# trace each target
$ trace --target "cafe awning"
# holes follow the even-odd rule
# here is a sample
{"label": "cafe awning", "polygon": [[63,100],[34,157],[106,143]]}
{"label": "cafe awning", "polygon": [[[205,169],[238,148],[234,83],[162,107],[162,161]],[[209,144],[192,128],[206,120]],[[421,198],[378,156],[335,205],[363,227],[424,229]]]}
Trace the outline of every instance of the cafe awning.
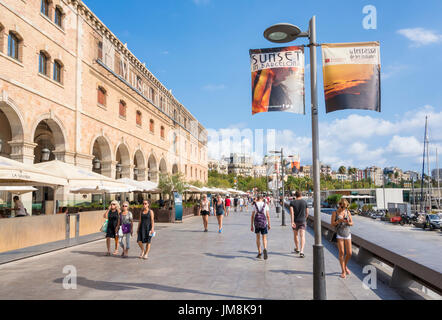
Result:
{"label": "cafe awning", "polygon": [[34,165],[39,169],[49,172],[68,181],[70,192],[75,193],[110,193],[131,192],[137,189],[136,188],[105,176],[99,174],[77,166],[57,160],[39,163]]}
{"label": "cafe awning", "polygon": [[29,193],[30,192],[36,191],[39,190],[31,186],[0,186],[0,192],[9,192],[20,195],[21,194]]}
{"label": "cafe awning", "polygon": [[120,178],[122,179],[118,179],[115,181],[119,182],[133,186],[133,187],[139,189],[135,191],[139,191],[144,192],[154,191],[157,189],[158,185],[159,184],[151,181],[139,181],[127,178]]}
{"label": "cafe awning", "polygon": [[5,186],[51,186],[51,187],[68,185],[68,181],[64,178],[51,171],[42,169],[33,164],[27,164],[4,157],[0,157],[0,185]]}

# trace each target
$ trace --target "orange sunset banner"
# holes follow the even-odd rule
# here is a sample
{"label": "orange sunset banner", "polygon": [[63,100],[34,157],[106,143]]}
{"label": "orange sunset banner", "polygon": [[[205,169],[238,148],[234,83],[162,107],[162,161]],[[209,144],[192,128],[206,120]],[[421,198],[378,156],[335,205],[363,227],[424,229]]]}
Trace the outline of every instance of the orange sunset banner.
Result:
{"label": "orange sunset banner", "polygon": [[264,112],[281,111],[305,114],[304,64],[304,47],[291,46],[289,47],[261,49],[250,50],[250,54],[252,78],[252,114]]}
{"label": "orange sunset banner", "polygon": [[361,109],[381,112],[380,67],[380,46],[379,42],[362,42],[360,43],[348,43],[322,44],[323,74],[326,109],[327,113],[339,110],[350,109]]}

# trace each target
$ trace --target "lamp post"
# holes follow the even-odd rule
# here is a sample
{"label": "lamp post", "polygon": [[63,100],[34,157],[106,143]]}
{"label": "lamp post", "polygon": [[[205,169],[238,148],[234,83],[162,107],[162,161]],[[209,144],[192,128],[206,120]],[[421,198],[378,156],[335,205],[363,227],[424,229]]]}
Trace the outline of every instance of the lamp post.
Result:
{"label": "lamp post", "polygon": [[301,32],[300,27],[285,23],[273,25],[264,31],[264,37],[271,42],[280,43],[284,43],[292,41],[300,37],[305,37],[309,38],[310,58],[311,97],[312,129],[312,149],[313,171],[314,197],[314,223],[315,243],[313,247],[314,251],[313,271],[314,275],[313,286],[313,298],[316,300],[326,300],[326,294],[325,269],[321,227],[320,194],[319,154],[319,139],[318,116],[317,79],[317,72],[316,49],[318,45],[316,42],[316,17],[314,16],[310,19],[308,32]]}
{"label": "lamp post", "polygon": [[[284,166],[283,162],[284,162],[283,148],[281,148],[281,151],[270,151],[270,153],[276,154],[280,154],[281,159],[280,162],[281,170],[281,174],[282,194],[282,205],[281,209],[282,221],[282,226],[286,226],[285,221],[284,202],[284,193],[285,195],[284,186]],[[279,201],[279,184],[277,185],[278,195],[278,203]],[[277,172],[277,176],[278,178],[278,174]]]}

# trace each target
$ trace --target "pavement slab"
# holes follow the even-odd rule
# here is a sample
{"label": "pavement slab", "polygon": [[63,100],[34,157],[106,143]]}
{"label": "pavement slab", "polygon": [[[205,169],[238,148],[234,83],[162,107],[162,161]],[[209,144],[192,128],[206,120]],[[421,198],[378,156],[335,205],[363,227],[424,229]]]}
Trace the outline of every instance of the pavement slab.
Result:
{"label": "pavement slab", "polygon": [[[153,238],[151,251],[147,260],[138,259],[139,252],[136,237],[132,237],[128,259],[104,256],[106,249],[105,239],[5,264],[0,265],[0,299],[95,299],[104,300],[123,299],[131,300],[148,299],[152,300],[175,299],[205,300],[256,299],[311,300],[313,295],[313,231],[308,227],[306,235],[305,259],[294,254],[293,234],[289,226],[281,227],[281,220],[272,209],[268,244],[269,260],[256,259],[257,251],[254,234],[250,230],[250,211],[232,213],[224,219],[223,233],[218,233],[216,217],[209,216],[209,232],[203,232],[202,217],[187,218],[183,223],[168,224],[156,223],[157,236]],[[341,279],[337,248],[323,238],[326,270],[327,299],[347,300],[361,299],[365,300],[402,299],[395,291],[382,283],[377,282],[377,289],[365,289],[362,284],[365,276],[362,272],[362,267],[351,260],[349,266],[353,274],[346,279]],[[69,265],[75,267],[77,274],[77,289],[63,289],[63,268]]]}

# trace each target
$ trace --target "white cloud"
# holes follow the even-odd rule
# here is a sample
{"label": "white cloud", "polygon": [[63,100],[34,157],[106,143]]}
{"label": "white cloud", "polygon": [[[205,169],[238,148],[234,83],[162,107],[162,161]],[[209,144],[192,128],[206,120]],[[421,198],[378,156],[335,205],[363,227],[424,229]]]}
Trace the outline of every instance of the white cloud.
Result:
{"label": "white cloud", "polygon": [[408,38],[412,43],[412,46],[417,47],[431,44],[435,43],[442,42],[442,36],[441,34],[437,34],[435,31],[429,30],[422,28],[409,28],[405,29],[401,29],[396,32]]}
{"label": "white cloud", "polygon": [[[320,134],[319,144],[320,148],[319,153],[321,162],[330,165],[335,169],[342,165],[363,168],[373,165],[382,166],[394,166],[405,163],[409,165],[406,169],[416,166],[417,160],[422,157],[425,116],[428,116],[430,144],[430,157],[434,157],[436,146],[442,158],[442,111],[436,110],[433,106],[427,106],[397,115],[394,120],[385,120],[379,117],[352,114],[345,118],[335,120],[330,123],[321,122],[319,130]],[[312,154],[311,133],[300,135],[294,130],[282,130],[266,129],[260,134],[247,128],[245,123],[238,123],[224,129],[217,130],[219,143],[212,144],[209,139],[209,153],[227,155],[231,152],[246,152],[252,154],[255,163],[260,163],[266,152],[283,147],[285,155],[300,155],[302,164],[311,164]],[[275,137],[267,142],[267,136],[271,131],[275,132]]]}
{"label": "white cloud", "polygon": [[417,138],[413,136],[404,137],[396,135],[390,140],[388,147],[387,145],[387,150],[392,153],[400,157],[408,157],[417,156],[423,152],[423,143],[417,140]]}

